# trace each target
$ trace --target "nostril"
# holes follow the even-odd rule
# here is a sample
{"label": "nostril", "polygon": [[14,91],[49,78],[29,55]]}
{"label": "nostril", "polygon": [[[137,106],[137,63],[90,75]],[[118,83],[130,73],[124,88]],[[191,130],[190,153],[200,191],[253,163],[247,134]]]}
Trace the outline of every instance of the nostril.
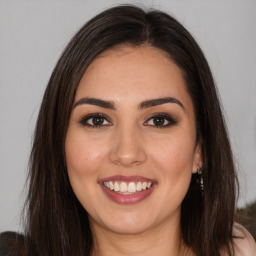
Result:
{"label": "nostril", "polygon": [[140,134],[135,132],[134,127],[126,127],[122,126],[114,135],[112,139],[111,149],[109,154],[109,158],[111,162],[115,164],[119,164],[125,166],[134,166],[143,163],[146,159],[146,155],[143,140],[142,142]]}
{"label": "nostril", "polygon": [[112,163],[116,164],[120,164],[126,166],[132,166],[140,164],[146,161],[146,154],[142,149],[138,149],[130,150],[129,153],[126,149],[126,151],[118,149],[116,150],[112,150],[109,155],[109,158]]}

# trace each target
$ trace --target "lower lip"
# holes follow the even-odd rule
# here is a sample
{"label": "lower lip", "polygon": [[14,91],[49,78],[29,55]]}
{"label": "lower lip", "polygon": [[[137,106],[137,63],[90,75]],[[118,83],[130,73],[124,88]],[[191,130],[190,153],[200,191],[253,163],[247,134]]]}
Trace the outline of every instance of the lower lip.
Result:
{"label": "lower lip", "polygon": [[116,203],[121,204],[133,204],[138,203],[144,200],[148,197],[150,196],[150,195],[153,191],[155,186],[154,185],[154,184],[148,189],[137,192],[133,194],[128,195],[120,194],[116,192],[109,189],[102,184],[100,184],[103,190],[110,199]]}

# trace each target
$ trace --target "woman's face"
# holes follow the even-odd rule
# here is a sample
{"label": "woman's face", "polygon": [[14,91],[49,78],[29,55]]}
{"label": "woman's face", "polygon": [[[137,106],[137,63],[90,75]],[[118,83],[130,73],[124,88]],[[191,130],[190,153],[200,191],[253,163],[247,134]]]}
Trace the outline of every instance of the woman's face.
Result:
{"label": "woman's face", "polygon": [[75,194],[82,205],[87,210],[92,228],[98,227],[119,233],[134,234],[147,231],[165,225],[179,225],[181,203],[187,192],[192,175],[202,163],[200,145],[196,143],[196,137],[195,118],[191,99],[187,91],[181,70],[166,56],[158,49],[146,45],[134,48],[125,46],[106,51],[94,60],[84,74],[79,84],[69,122],[65,145],[66,158],[69,178]]}

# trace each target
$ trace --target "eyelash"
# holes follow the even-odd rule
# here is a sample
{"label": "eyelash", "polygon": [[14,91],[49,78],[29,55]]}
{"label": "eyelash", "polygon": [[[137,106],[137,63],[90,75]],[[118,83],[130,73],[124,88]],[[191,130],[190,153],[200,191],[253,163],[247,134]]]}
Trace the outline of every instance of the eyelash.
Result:
{"label": "eyelash", "polygon": [[[109,120],[104,114],[100,113],[91,113],[93,114],[89,114],[83,117],[83,118],[78,122],[84,126],[91,128],[100,128],[106,126],[111,126],[112,124]],[[103,122],[107,121],[110,124],[103,124],[105,123],[98,125],[89,124],[88,121],[94,118],[98,118],[103,119]]]}
{"label": "eyelash", "polygon": [[[171,115],[164,113],[156,113],[154,114],[149,118],[147,120],[144,124],[144,125],[149,126],[151,126],[157,128],[166,128],[171,126],[177,124],[177,122]],[[161,125],[158,126],[153,124],[154,125],[148,124],[147,123],[152,120],[153,122],[153,118],[154,119],[157,118],[163,118],[165,123],[166,121],[169,123]]]}
{"label": "eyelash", "polygon": [[[87,115],[82,118],[81,119],[79,122],[81,125],[91,128],[101,128],[107,126],[111,126],[112,124],[108,117],[105,115],[101,113],[93,113]],[[173,117],[168,114],[164,113],[155,113],[149,118],[144,123],[145,126],[150,126],[156,128],[166,128],[171,126],[177,124],[177,122]],[[159,125],[153,124],[149,124],[149,122],[156,118],[163,118],[164,124]],[[101,124],[97,125],[93,124],[89,124],[88,121],[93,119],[94,118],[99,118],[104,122]],[[107,120],[108,124],[104,124]],[[166,125],[166,121],[168,122]]]}

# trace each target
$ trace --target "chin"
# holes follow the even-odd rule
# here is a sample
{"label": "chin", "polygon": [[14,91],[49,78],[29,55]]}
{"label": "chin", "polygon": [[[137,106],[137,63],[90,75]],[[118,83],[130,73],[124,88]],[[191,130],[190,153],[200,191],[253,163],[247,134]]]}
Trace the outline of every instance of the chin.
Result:
{"label": "chin", "polygon": [[104,219],[100,220],[100,219],[97,220],[90,218],[90,221],[97,222],[98,225],[102,228],[106,230],[108,230],[115,233],[126,235],[134,235],[145,232],[146,231],[152,226],[153,226],[155,221],[147,219],[147,217],[143,216],[139,216],[136,214],[126,214],[126,216],[112,216],[110,217],[104,216]]}
{"label": "chin", "polygon": [[134,223],[132,224],[120,223],[120,225],[115,223],[114,225],[111,225],[108,227],[112,232],[125,235],[136,235],[144,232],[150,229],[150,225],[141,225]]}

